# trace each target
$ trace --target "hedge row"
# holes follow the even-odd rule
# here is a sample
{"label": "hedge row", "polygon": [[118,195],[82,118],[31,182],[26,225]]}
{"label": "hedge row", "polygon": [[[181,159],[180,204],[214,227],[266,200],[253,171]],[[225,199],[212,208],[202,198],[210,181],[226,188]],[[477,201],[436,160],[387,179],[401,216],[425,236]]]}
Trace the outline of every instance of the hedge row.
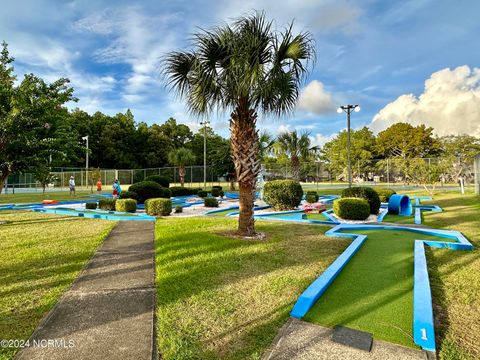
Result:
{"label": "hedge row", "polygon": [[350,187],[352,188],[347,188],[342,191],[342,198],[362,198],[367,200],[370,207],[370,214],[378,214],[381,204],[379,196],[375,190],[369,187]]}
{"label": "hedge row", "polygon": [[115,207],[116,199],[104,198],[106,199],[100,199],[98,204],[98,208],[102,210],[113,211],[115,211]]}
{"label": "hedge row", "polygon": [[135,213],[136,211],[137,205],[137,201],[133,199],[120,199],[116,201],[115,206],[116,211],[123,212],[128,212]]}
{"label": "hedge row", "polygon": [[151,198],[146,200],[145,205],[145,210],[147,214],[155,216],[161,215],[162,216],[169,216],[172,211],[172,203],[170,199],[160,198]]}
{"label": "hedge row", "polygon": [[147,199],[154,198],[165,198],[169,199],[171,196],[171,192],[169,188],[162,187],[161,185],[156,182],[150,181],[143,181],[134,184],[130,186],[129,191],[131,194],[133,191],[135,198],[139,204],[143,204]]}

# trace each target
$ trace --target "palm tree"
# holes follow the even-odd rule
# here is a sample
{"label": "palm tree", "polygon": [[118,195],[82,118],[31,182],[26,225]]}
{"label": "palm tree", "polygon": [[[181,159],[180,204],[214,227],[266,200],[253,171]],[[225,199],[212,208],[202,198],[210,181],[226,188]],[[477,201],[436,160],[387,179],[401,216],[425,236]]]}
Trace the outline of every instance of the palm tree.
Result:
{"label": "palm tree", "polygon": [[269,132],[265,131],[264,131],[259,134],[259,157],[262,162],[268,155],[270,155],[272,148],[275,143],[275,140]]}
{"label": "palm tree", "polygon": [[289,158],[291,163],[292,175],[295,180],[300,180],[300,160],[306,160],[309,156],[314,155],[318,148],[315,146],[311,147],[311,143],[308,132],[305,132],[299,135],[296,130],[290,132],[286,131],[278,135],[275,147],[276,153],[285,155]]}
{"label": "palm tree", "polygon": [[273,22],[266,20],[263,13],[255,13],[241,18],[232,23],[193,34],[193,51],[172,52],[165,57],[163,70],[169,87],[185,100],[192,114],[205,116],[214,111],[231,111],[230,120],[232,155],[240,191],[240,210],[238,230],[239,234],[245,236],[255,236],[253,212],[256,178],[260,168],[258,153],[258,133],[256,129],[256,121],[259,113],[282,116],[292,111],[297,101],[300,85],[307,73],[307,63],[315,57],[312,38],[309,33],[292,34],[292,25],[280,32],[273,28]]}
{"label": "palm tree", "polygon": [[179,167],[179,172],[180,182],[182,187],[184,186],[185,172],[186,174],[185,166],[192,165],[195,161],[195,156],[189,149],[183,148],[178,148],[168,153],[168,161],[173,165]]}

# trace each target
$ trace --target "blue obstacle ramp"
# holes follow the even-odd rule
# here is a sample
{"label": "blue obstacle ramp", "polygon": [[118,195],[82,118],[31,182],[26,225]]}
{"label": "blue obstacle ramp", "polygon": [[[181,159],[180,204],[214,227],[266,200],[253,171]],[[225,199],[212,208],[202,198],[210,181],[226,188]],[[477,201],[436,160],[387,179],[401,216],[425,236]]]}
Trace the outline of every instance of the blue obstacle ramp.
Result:
{"label": "blue obstacle ramp", "polygon": [[388,204],[388,213],[396,215],[407,216],[411,216],[412,214],[412,205],[410,199],[407,195],[397,194],[395,194],[390,197]]}

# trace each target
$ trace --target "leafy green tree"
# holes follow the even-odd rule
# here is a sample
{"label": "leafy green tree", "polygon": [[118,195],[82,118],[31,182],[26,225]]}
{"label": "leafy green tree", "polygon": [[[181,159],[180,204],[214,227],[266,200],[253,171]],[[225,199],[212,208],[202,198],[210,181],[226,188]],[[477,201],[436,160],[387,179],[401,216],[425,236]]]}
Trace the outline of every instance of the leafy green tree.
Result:
{"label": "leafy green tree", "polygon": [[47,144],[50,153],[56,150],[61,150],[62,141],[49,142],[45,140],[52,137],[51,126],[56,127],[64,118],[66,111],[63,105],[72,100],[76,100],[73,96],[73,88],[68,86],[69,80],[62,78],[50,84],[32,74],[27,74],[18,86],[14,85],[13,63],[14,59],[8,53],[7,44],[3,42],[3,48],[0,58],[0,167],[1,173],[0,180],[2,185],[10,174],[33,168],[37,165],[37,161],[41,160]]}
{"label": "leafy green tree", "polygon": [[[358,130],[351,130],[351,153],[352,173],[357,176],[361,176],[373,170],[373,166],[371,160],[376,157],[375,146],[375,136],[366,126]],[[346,179],[348,170],[348,145],[347,147],[348,136],[347,131],[341,131],[337,136],[323,146],[320,152],[321,159],[325,161],[326,167],[332,176],[339,178]]]}
{"label": "leafy green tree", "polygon": [[292,171],[293,178],[298,181],[300,180],[300,166],[302,161],[313,160],[313,157],[319,147],[311,146],[311,142],[307,131],[299,135],[296,130],[289,132],[284,132],[278,135],[275,145],[275,152],[280,155],[283,155],[289,158]]}
{"label": "leafy green tree", "polygon": [[291,26],[281,32],[273,28],[273,22],[267,21],[264,15],[256,13],[250,16],[241,17],[232,24],[201,31],[194,35],[194,51],[173,52],[165,58],[164,69],[169,86],[185,99],[190,110],[194,114],[203,116],[216,110],[231,111],[230,123],[232,154],[240,191],[240,210],[238,231],[242,236],[255,236],[253,212],[256,180],[260,167],[258,152],[258,134],[256,128],[257,113],[283,115],[293,110],[296,104],[299,92],[299,87],[307,71],[306,63],[314,57],[311,34],[307,33],[293,34]]}
{"label": "leafy green tree", "polygon": [[191,141],[193,135],[192,132],[188,126],[183,124],[178,124],[174,118],[169,118],[164,124],[160,125],[160,131],[162,131],[165,136],[171,139],[174,148],[183,147],[187,142]]}
{"label": "leafy green tree", "polygon": [[268,157],[272,152],[275,143],[275,139],[269,132],[265,130],[260,133],[259,138],[259,157],[260,161],[264,161],[266,157]]}
{"label": "leafy green tree", "polygon": [[450,165],[448,168],[447,174],[453,181],[458,182],[460,178],[468,178],[471,174],[471,167],[474,161],[476,155],[480,154],[480,139],[470,135],[451,135],[440,138],[443,150],[443,156]]}
{"label": "leafy green tree", "polygon": [[385,130],[379,133],[377,137],[377,149],[378,153],[386,157],[415,158],[422,158],[436,156],[441,152],[441,145],[439,141],[433,134],[433,128],[423,125],[413,126],[407,123],[395,123]]}
{"label": "leafy green tree", "polygon": [[179,148],[171,151],[168,155],[169,162],[173,165],[179,167],[179,172],[180,182],[182,187],[184,186],[184,182],[186,170],[186,166],[192,165],[195,161],[195,157],[193,153],[189,149],[185,148]]}

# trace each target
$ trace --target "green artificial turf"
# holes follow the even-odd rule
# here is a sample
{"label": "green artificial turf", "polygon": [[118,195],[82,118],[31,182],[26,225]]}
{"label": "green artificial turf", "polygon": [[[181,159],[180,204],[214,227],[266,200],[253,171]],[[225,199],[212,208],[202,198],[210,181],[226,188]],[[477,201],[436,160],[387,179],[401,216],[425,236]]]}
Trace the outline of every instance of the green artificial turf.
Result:
{"label": "green artificial turf", "polygon": [[405,231],[362,230],[364,231],[346,231],[350,233],[366,234],[368,238],[362,246],[338,276],[305,317],[307,321],[330,327],[340,324],[349,327],[373,333],[374,338],[380,339],[408,346],[415,347],[412,339],[413,317],[413,271],[414,239],[448,240],[426,235]]}
{"label": "green artificial turf", "polygon": [[307,215],[307,219],[310,220],[319,220],[328,221],[328,220],[325,216],[320,213],[308,213]]}
{"label": "green artificial turf", "polygon": [[158,349],[162,359],[259,359],[271,344],[279,329],[284,325],[295,302],[301,293],[350,243],[349,239],[334,238],[322,235],[329,227],[325,226],[263,221],[256,223],[257,230],[268,234],[268,238],[262,241],[244,240],[227,236],[237,229],[238,219],[201,217],[203,218],[164,218],[156,223],[156,249]]}
{"label": "green artificial turf", "polygon": [[414,216],[403,216],[392,214],[388,214],[384,217],[383,222],[401,223],[404,224],[414,224]]}
{"label": "green artificial turf", "polygon": [[227,216],[229,214],[233,212],[240,211],[237,209],[231,209],[227,210],[221,211],[215,213],[209,214],[208,215],[208,216],[221,217]]}
{"label": "green artificial turf", "polygon": [[[0,339],[14,339],[27,340],[42,318],[55,304],[59,298],[70,285],[116,222],[76,218],[57,215],[18,211],[1,211],[0,219]],[[0,348],[0,360],[12,359],[17,349],[11,348]]]}

